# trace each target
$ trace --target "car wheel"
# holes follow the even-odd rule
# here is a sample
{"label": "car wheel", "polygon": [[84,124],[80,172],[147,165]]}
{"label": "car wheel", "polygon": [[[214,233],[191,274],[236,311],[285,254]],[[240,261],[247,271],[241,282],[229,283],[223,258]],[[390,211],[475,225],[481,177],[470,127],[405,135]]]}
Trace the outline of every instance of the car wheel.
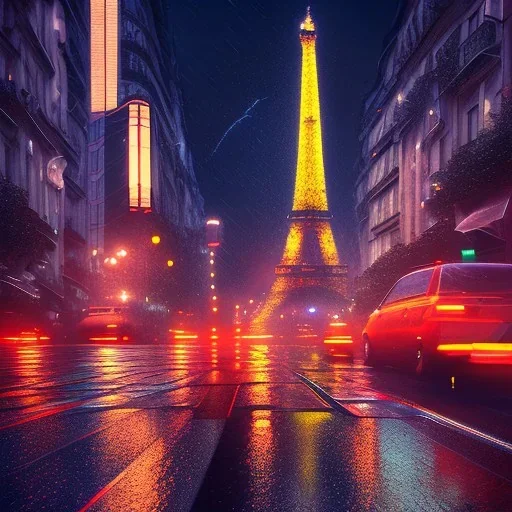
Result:
{"label": "car wheel", "polygon": [[376,366],[377,362],[375,356],[373,352],[372,346],[369,339],[368,338],[364,338],[363,348],[364,350],[364,364],[368,366]]}

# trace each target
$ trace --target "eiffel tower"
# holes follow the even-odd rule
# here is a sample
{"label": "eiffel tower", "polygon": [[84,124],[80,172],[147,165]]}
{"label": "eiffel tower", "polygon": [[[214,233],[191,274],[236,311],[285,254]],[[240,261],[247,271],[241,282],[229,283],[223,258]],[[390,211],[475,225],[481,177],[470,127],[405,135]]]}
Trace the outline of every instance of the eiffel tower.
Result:
{"label": "eiffel tower", "polygon": [[304,307],[312,301],[319,300],[339,306],[346,298],[347,265],[341,265],[331,227],[331,215],[328,208],[323,157],[320,111],[316,56],[316,35],[315,26],[308,6],[307,15],[300,27],[300,40],[302,48],[301,92],[298,155],[292,213],[288,216],[289,230],[281,262],[275,269],[276,278],[266,300],[257,312],[252,323],[252,328],[256,332],[265,330],[282,307],[292,304],[297,307]]}

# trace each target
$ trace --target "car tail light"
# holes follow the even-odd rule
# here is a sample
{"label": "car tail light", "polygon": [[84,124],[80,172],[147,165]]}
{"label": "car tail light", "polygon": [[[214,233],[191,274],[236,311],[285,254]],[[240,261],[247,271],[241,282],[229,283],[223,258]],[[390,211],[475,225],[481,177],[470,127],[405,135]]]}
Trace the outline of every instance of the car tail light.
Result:
{"label": "car tail light", "polygon": [[109,324],[105,326],[108,328],[116,328],[119,326],[116,324]]}
{"label": "car tail light", "polygon": [[324,344],[351,344],[354,342],[353,341],[351,336],[333,336],[324,339]]}
{"label": "car tail light", "polygon": [[464,305],[454,304],[438,304],[434,307],[436,308],[436,312],[441,313],[460,314],[464,314],[465,312],[465,307]]}

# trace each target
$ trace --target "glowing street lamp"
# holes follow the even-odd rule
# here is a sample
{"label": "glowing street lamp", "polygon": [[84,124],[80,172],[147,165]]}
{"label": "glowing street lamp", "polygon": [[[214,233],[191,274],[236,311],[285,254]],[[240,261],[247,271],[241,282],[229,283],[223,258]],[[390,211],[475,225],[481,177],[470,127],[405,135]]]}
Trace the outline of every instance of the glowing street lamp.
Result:
{"label": "glowing street lamp", "polygon": [[119,250],[116,254],[118,257],[122,257],[123,258],[127,256],[127,251],[124,249]]}
{"label": "glowing street lamp", "polygon": [[118,262],[118,260],[114,257],[110,257],[112,258],[109,258],[108,262],[113,266],[117,264]]}
{"label": "glowing street lamp", "polygon": [[93,249],[92,251],[92,255],[93,257],[97,256],[98,252],[98,251],[97,249]]}
{"label": "glowing street lamp", "polygon": [[124,290],[122,290],[120,297],[120,299],[124,302],[126,302],[129,298],[129,297],[126,291]]}
{"label": "glowing street lamp", "polygon": [[174,266],[174,261],[172,260],[167,260],[167,265],[169,268]]}
{"label": "glowing street lamp", "polygon": [[154,245],[158,245],[160,243],[161,239],[159,235],[153,235],[151,239],[151,241]]}

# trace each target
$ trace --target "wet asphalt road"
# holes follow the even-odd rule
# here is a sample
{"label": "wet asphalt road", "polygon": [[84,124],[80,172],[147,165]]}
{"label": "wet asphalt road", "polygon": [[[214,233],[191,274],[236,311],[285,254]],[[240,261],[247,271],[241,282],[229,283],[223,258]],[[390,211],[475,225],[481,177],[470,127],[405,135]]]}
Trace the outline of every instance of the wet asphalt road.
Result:
{"label": "wet asphalt road", "polygon": [[326,360],[318,347],[237,343],[220,341],[197,346],[176,345],[151,347],[127,346],[0,346],[0,510],[104,511],[199,510],[317,511],[336,510],[465,511],[512,510],[512,393],[506,383],[472,383],[453,389],[446,382],[424,381],[392,369],[372,370],[360,364]]}

